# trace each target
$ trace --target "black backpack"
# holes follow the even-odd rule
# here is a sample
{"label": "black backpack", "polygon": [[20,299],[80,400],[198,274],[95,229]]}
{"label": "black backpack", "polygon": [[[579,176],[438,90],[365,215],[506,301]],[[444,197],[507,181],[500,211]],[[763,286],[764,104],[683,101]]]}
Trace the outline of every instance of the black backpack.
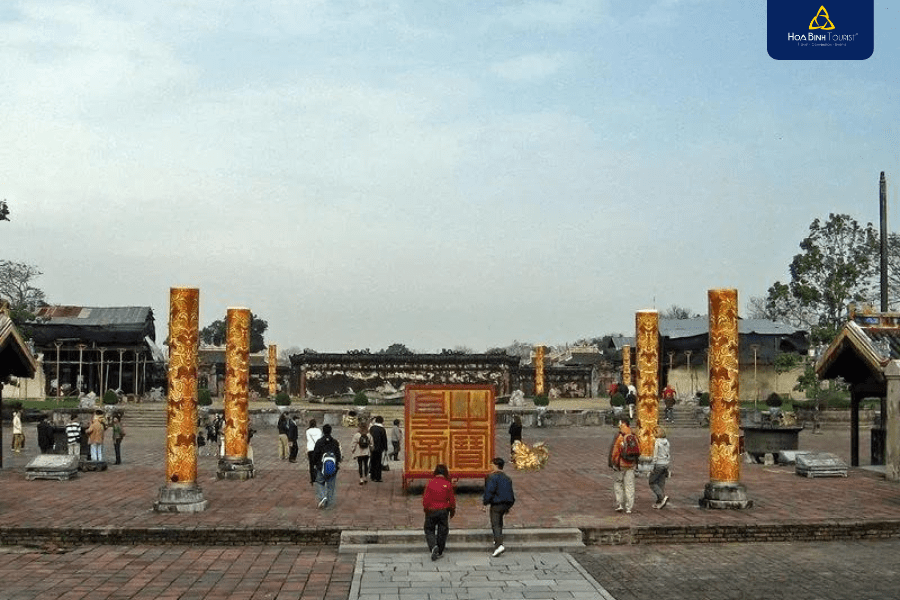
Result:
{"label": "black backpack", "polygon": [[361,449],[367,449],[369,446],[369,438],[368,434],[364,434],[362,435],[361,435],[358,441],[358,447]]}

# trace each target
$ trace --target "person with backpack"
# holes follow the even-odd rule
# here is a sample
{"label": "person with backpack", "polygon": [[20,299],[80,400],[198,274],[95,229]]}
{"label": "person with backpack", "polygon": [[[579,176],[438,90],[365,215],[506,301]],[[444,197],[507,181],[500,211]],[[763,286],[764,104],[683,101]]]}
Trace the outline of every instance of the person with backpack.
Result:
{"label": "person with backpack", "polygon": [[368,431],[368,428],[365,423],[361,423],[357,432],[354,436],[352,441],[351,454],[357,461],[360,480],[358,484],[362,485],[366,484],[369,472],[369,468],[370,448],[372,444],[372,439]]}
{"label": "person with backpack", "polygon": [[616,502],[616,511],[620,512],[624,510],[627,514],[631,514],[634,505],[635,467],[640,456],[640,446],[636,436],[630,428],[630,420],[626,417],[622,417],[619,421],[617,434],[613,441],[609,454],[609,465],[614,471],[614,491]]}
{"label": "person with backpack", "polygon": [[322,426],[322,436],[315,444],[312,454],[312,459],[317,468],[316,489],[317,507],[323,509],[334,505],[336,501],[336,480],[342,458],[340,443],[332,437],[332,428],[329,423]]}
{"label": "person with backpack", "polygon": [[653,508],[660,509],[664,507],[670,498],[665,494],[665,484],[669,476],[670,454],[670,446],[665,429],[657,425],[654,446],[654,452],[652,460],[652,470],[649,476],[649,485],[656,497],[656,503],[653,504]]}

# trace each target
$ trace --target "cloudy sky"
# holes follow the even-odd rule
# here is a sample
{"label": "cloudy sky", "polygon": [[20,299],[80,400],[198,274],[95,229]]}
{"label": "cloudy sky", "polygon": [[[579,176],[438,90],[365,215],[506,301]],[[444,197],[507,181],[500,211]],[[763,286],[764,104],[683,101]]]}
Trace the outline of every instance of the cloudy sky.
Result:
{"label": "cloudy sky", "polygon": [[51,303],[96,306],[150,305],[161,341],[167,332],[169,288],[182,285],[201,289],[201,325],[223,317],[228,306],[245,306],[269,322],[268,343],[327,351],[385,347],[396,341],[422,352],[465,345],[477,351],[518,341],[555,344],[597,335],[633,332],[635,310],[680,305],[703,314],[709,288],[736,287],[742,305],[788,275],[787,267],[811,221],[837,211],[878,226],[878,175],[885,170],[890,181],[890,230],[898,231],[900,19],[896,3],[875,0],[875,54],[866,61],[775,61],[766,54],[766,2],[557,0],[496,2],[457,0],[197,0],[176,2],[6,0],[0,6],[0,196],[10,204],[12,222],[0,224],[0,257],[36,265],[44,273],[36,282]]}

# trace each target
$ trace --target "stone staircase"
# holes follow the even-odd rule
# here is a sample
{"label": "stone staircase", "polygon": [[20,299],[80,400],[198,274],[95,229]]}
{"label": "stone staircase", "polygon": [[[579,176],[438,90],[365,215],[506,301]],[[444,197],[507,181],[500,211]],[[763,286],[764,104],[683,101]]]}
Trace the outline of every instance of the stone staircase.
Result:
{"label": "stone staircase", "polygon": [[120,405],[117,408],[123,412],[123,424],[126,428],[131,427],[152,427],[165,428],[167,425],[167,407],[165,403],[143,403],[141,404],[130,404]]}
{"label": "stone staircase", "polygon": [[[381,552],[388,553],[402,553],[423,552],[427,550],[423,531],[419,530],[342,530],[340,538],[339,553]],[[579,528],[510,528],[504,530],[504,545],[509,552],[533,551],[566,552],[584,548],[583,535]],[[493,546],[491,529],[455,529],[451,528],[448,537],[447,548],[456,551],[469,551],[490,552]]]}
{"label": "stone staircase", "polygon": [[693,405],[676,405],[673,409],[673,416],[672,421],[668,422],[665,419],[664,407],[660,408],[658,423],[664,427],[688,428],[706,426],[708,421],[699,419],[697,412],[699,408]]}

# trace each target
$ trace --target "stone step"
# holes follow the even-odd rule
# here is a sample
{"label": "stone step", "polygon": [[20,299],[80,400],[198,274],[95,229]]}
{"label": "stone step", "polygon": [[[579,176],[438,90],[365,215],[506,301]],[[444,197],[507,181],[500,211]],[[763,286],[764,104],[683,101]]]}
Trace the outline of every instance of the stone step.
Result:
{"label": "stone step", "polygon": [[[376,552],[426,552],[424,532],[420,530],[345,530],[341,532],[339,553]],[[572,551],[584,547],[583,534],[579,528],[511,528],[504,530],[504,545],[508,551]],[[455,529],[451,526],[447,543],[448,548],[461,551],[482,551],[489,552],[493,546],[491,529]]]}

